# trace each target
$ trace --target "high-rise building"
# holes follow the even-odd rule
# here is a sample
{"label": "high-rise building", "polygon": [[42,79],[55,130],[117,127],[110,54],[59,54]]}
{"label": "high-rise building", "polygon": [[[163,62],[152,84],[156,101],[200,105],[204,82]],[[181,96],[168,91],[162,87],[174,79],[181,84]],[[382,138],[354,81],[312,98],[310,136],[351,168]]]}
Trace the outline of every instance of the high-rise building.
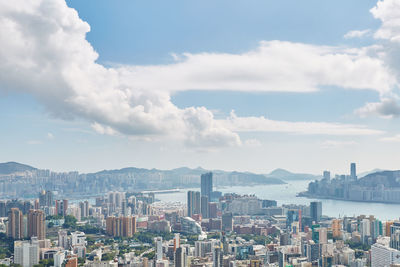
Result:
{"label": "high-rise building", "polygon": [[163,258],[163,252],[162,241],[162,237],[157,237],[154,239],[155,243],[155,250],[156,260],[162,260]]}
{"label": "high-rise building", "polygon": [[11,208],[11,209],[8,215],[8,222],[7,235],[12,238],[15,239],[21,239],[24,237],[23,234],[23,215],[21,211],[17,208]]}
{"label": "high-rise building", "polygon": [[71,232],[71,247],[74,254],[81,258],[85,258],[86,254],[86,237],[84,232],[76,231],[75,232]]}
{"label": "high-rise building", "polygon": [[190,218],[193,214],[200,214],[201,212],[201,203],[200,192],[196,191],[188,191],[187,196],[187,213]]}
{"label": "high-rise building", "polygon": [[179,233],[175,233],[174,240],[173,238],[174,246],[174,251],[176,251],[176,249],[180,247],[180,235]]}
{"label": "high-rise building", "polygon": [[14,263],[22,266],[23,267],[31,267],[38,264],[39,262],[39,250],[40,252],[39,243],[37,239],[38,238],[33,238],[29,241],[15,241],[14,244]]}
{"label": "high-rise building", "polygon": [[175,267],[185,267],[185,251],[182,247],[178,247],[175,252],[174,259],[175,263]]}
{"label": "high-rise building", "polygon": [[221,247],[217,246],[216,245],[213,249],[213,267],[223,267],[223,254],[221,252]]}
{"label": "high-rise building", "polygon": [[136,231],[136,217],[131,216],[127,217],[120,217],[108,216],[106,220],[106,231],[108,235],[116,237],[116,236],[123,237],[132,237],[133,235]]}
{"label": "high-rise building", "polygon": [[79,205],[81,213],[81,218],[85,218],[89,216],[89,202],[87,201],[83,201],[85,202],[80,202]]}
{"label": "high-rise building", "polygon": [[350,168],[350,175],[352,180],[357,180],[356,169],[356,163],[351,163]]}
{"label": "high-rise building", "polygon": [[328,171],[324,171],[323,174],[323,179],[327,181],[330,181],[330,172]]}
{"label": "high-rise building", "polygon": [[371,267],[375,267],[392,266],[392,264],[398,266],[399,263],[400,265],[400,251],[396,249],[390,247],[384,244],[384,242],[377,242],[371,246]]}
{"label": "high-rise building", "polygon": [[391,235],[391,226],[392,226],[394,222],[392,221],[387,221],[385,225],[385,236],[390,237]]}
{"label": "high-rise building", "polygon": [[209,214],[209,218],[217,218],[218,209],[217,207],[217,203],[215,202],[209,202],[208,209]]}
{"label": "high-rise building", "polygon": [[49,207],[54,206],[53,194],[52,191],[46,190],[48,191],[43,190],[43,191],[39,193],[39,203],[40,207]]}
{"label": "high-rise building", "polygon": [[70,244],[68,236],[68,232],[65,230],[59,230],[58,235],[58,246],[63,248],[67,250],[69,250]]}
{"label": "high-rise building", "polygon": [[55,201],[56,209],[56,214],[58,215],[64,216],[68,215],[66,214],[68,207],[68,200],[66,199],[62,200],[57,200]]}
{"label": "high-rise building", "polygon": [[390,247],[395,249],[400,250],[400,221],[395,221],[390,227]]}
{"label": "high-rise building", "polygon": [[226,232],[230,232],[233,231],[233,216],[232,212],[227,212],[222,215],[222,230]]}
{"label": "high-rise building", "polygon": [[338,238],[341,237],[342,233],[341,228],[342,230],[342,223],[340,219],[333,219],[332,222],[332,235],[334,238]]}
{"label": "high-rise building", "polygon": [[310,203],[310,214],[312,221],[316,222],[316,223],[320,221],[322,214],[322,202],[318,201],[314,201]]}
{"label": "high-rise building", "polygon": [[201,196],[201,210],[202,218],[209,218],[209,207],[208,202],[209,204],[208,197],[206,196]]}
{"label": "high-rise building", "polygon": [[4,201],[0,201],[0,217],[5,217],[7,216],[6,207],[6,202]]}
{"label": "high-rise building", "polygon": [[28,237],[37,237],[38,240],[43,240],[46,238],[45,223],[45,215],[43,211],[41,210],[30,210],[28,214]]}
{"label": "high-rise building", "polygon": [[213,176],[212,172],[210,172],[201,175],[201,195],[203,196],[207,196],[209,201],[213,200],[212,199],[213,185]]}

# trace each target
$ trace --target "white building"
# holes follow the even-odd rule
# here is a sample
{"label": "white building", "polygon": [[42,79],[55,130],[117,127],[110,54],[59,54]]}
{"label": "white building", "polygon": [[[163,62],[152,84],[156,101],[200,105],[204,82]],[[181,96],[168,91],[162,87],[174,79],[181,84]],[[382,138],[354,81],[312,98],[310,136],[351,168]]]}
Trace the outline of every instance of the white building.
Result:
{"label": "white building", "polygon": [[71,232],[71,244],[73,252],[81,258],[85,258],[86,254],[86,237],[84,232],[75,231],[77,232]]}
{"label": "white building", "polygon": [[63,248],[65,249],[69,249],[70,244],[69,243],[68,232],[65,230],[60,230],[58,233],[58,246]]}
{"label": "white building", "polygon": [[110,261],[92,261],[94,262],[89,262],[84,266],[89,267],[118,267],[118,262]]}
{"label": "white building", "polygon": [[389,266],[392,264],[400,264],[400,251],[389,247],[389,245],[388,238],[379,238],[376,243],[371,246],[371,267],[384,267]]}
{"label": "white building", "polygon": [[156,256],[156,260],[162,260],[163,258],[163,250],[162,241],[162,237],[157,237],[156,239],[155,237],[156,249],[155,247],[156,251],[155,252]]}
{"label": "white building", "polygon": [[53,256],[54,262],[54,267],[62,267],[62,265],[65,259],[65,252],[63,251],[59,251]]}
{"label": "white building", "polygon": [[71,244],[72,246],[81,245],[86,246],[86,237],[84,232],[75,231],[77,232],[71,232]]}
{"label": "white building", "polygon": [[23,267],[31,267],[39,263],[39,244],[37,239],[32,237],[31,241],[15,241],[14,244],[14,263],[17,264],[21,265]]}

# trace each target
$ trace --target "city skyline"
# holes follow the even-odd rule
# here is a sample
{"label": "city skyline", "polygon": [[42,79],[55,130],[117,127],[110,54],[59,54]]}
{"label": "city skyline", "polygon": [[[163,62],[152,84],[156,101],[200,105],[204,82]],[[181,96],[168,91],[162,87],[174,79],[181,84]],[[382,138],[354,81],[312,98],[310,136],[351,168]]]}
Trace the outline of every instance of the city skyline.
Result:
{"label": "city skyline", "polygon": [[1,45],[6,53],[1,53],[0,106],[2,129],[0,162],[16,161],[44,169],[87,172],[131,166],[147,168],[171,169],[184,166],[266,173],[276,168],[283,168],[295,172],[320,173],[324,168],[340,174],[348,170],[348,162],[357,162],[360,173],[374,168],[397,170],[399,139],[398,67],[393,59],[398,55],[398,23],[394,19],[400,11],[397,1],[348,1],[296,3],[289,2],[253,1],[246,4],[226,2],[179,3],[174,1],[157,5],[135,1],[122,1],[117,6],[108,1],[42,0],[27,4],[23,1],[1,4],[0,17],[7,27],[0,29]]}

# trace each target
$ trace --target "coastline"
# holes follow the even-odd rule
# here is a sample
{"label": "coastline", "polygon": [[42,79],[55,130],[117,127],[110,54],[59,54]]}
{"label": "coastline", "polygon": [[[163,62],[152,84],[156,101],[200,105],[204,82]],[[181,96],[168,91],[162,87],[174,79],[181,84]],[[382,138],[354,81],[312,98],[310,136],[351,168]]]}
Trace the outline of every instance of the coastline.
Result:
{"label": "coastline", "polygon": [[336,200],[348,202],[365,203],[372,203],[387,204],[398,205],[400,204],[400,200],[399,202],[381,201],[377,201],[359,200],[353,200],[349,199],[339,198],[328,196],[315,195],[309,194],[305,192],[301,192],[296,194],[296,197],[302,197],[310,199],[317,199]]}

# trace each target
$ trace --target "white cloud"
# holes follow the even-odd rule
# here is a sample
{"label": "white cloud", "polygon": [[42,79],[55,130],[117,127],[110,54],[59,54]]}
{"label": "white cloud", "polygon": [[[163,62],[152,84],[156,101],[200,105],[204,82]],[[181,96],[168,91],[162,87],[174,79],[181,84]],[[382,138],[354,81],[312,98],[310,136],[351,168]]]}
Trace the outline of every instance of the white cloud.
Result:
{"label": "white cloud", "polygon": [[353,146],[358,144],[357,142],[353,141],[334,140],[333,140],[327,140],[321,143],[321,147],[326,149],[331,148],[343,147],[348,146]]}
{"label": "white cloud", "polygon": [[241,54],[204,53],[196,54],[184,53],[177,63],[166,65],[142,66],[129,66],[120,69],[122,72],[121,76],[125,82],[133,84],[138,88],[146,88],[154,90],[162,88],[168,91],[197,90],[226,90],[249,91],[310,92],[317,91],[319,87],[329,85],[353,89],[369,89],[381,92],[389,91],[396,82],[392,74],[388,71],[379,58],[369,56],[366,49],[352,49],[324,46],[320,46],[278,41],[263,41],[257,49]]}
{"label": "white cloud", "polygon": [[344,36],[345,39],[358,38],[364,37],[365,36],[371,32],[371,30],[367,29],[365,30],[354,30],[347,32]]}
{"label": "white cloud", "polygon": [[[396,79],[399,80],[400,76],[400,1],[394,0],[386,0],[382,1],[378,1],[375,7],[370,10],[373,16],[381,21],[381,26],[374,32],[374,37],[380,41],[380,48],[377,48],[377,55],[384,63],[384,64]],[[400,116],[400,105],[399,100],[400,98],[397,92],[398,84],[389,90],[381,93],[379,101],[366,103],[364,106],[356,110],[355,113],[362,117],[373,116],[377,116],[388,119]]]}
{"label": "white cloud", "polygon": [[397,135],[389,137],[385,137],[380,139],[380,141],[385,142],[391,142],[389,143],[396,142],[400,142],[400,134]]}
{"label": "white cloud", "polygon": [[373,102],[367,103],[362,107],[356,110],[355,113],[361,116],[361,117],[374,116],[379,116],[385,118],[389,118],[398,117],[400,114],[400,105],[396,99],[394,98],[382,98],[380,102]]}
{"label": "white cloud", "polygon": [[51,133],[47,133],[46,137],[49,139],[54,139],[54,135]]}
{"label": "white cloud", "polygon": [[235,132],[272,132],[289,133],[311,135],[334,135],[338,136],[377,135],[384,133],[381,131],[367,128],[361,125],[320,122],[299,122],[277,121],[262,117],[238,117],[233,111],[230,117],[226,120],[223,123],[225,127]]}
{"label": "white cloud", "polygon": [[382,1],[378,1],[375,7],[370,10],[375,18],[381,20],[382,24],[379,29],[375,32],[374,37],[381,39],[385,39],[396,42],[400,42],[400,1],[396,0],[386,0]]}
{"label": "white cloud", "polygon": [[365,49],[347,49],[277,41],[261,42],[257,49],[241,54],[209,53],[174,55],[176,62],[166,65],[144,66],[118,66],[106,68],[96,62],[98,55],[85,37],[91,26],[80,19],[76,10],[68,7],[64,0],[31,0],[0,1],[0,89],[33,94],[55,116],[66,119],[81,118],[87,120],[95,131],[104,134],[152,137],[158,136],[178,139],[191,146],[229,146],[242,144],[237,131],[269,131],[308,134],[352,135],[361,134],[376,134],[380,132],[356,125],[333,124],[329,123],[283,122],[254,117],[231,117],[225,120],[216,120],[212,112],[203,107],[178,108],[171,102],[170,94],[176,91],[200,89],[205,90],[272,91],[309,92],[318,90],[320,86],[330,85],[353,89],[370,89],[386,93],[397,82],[379,58],[369,56]]}
{"label": "white cloud", "polygon": [[262,142],[257,139],[247,139],[246,141],[245,139],[244,145],[248,147],[258,147],[262,146]]}

